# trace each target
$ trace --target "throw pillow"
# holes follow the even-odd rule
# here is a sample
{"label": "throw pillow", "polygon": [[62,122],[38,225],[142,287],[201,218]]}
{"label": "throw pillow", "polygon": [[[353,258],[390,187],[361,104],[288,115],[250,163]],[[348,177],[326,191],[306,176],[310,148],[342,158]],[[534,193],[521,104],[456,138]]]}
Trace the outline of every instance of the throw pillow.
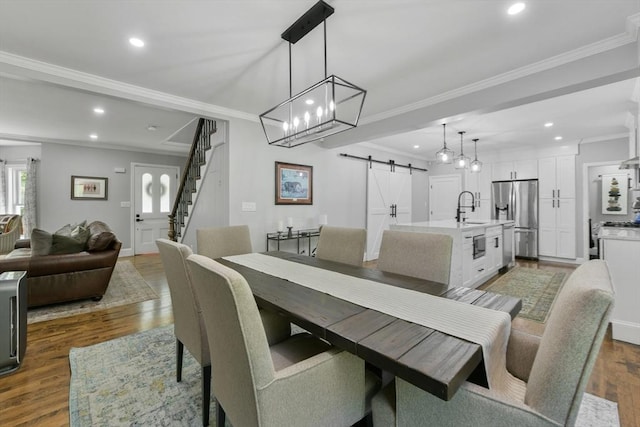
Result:
{"label": "throw pillow", "polygon": [[86,228],[74,236],[67,236],[56,234],[52,234],[52,242],[50,254],[65,254],[76,253],[84,251],[86,247],[86,243],[89,236],[89,232]]}
{"label": "throw pillow", "polygon": [[87,249],[89,252],[106,250],[116,238],[115,234],[111,230],[108,225],[101,221],[94,221],[87,226],[90,232],[90,236],[87,242]]}
{"label": "throw pillow", "polygon": [[43,230],[35,228],[31,234],[31,250],[32,256],[41,256],[48,255],[51,249],[52,243],[52,235],[49,233]]}

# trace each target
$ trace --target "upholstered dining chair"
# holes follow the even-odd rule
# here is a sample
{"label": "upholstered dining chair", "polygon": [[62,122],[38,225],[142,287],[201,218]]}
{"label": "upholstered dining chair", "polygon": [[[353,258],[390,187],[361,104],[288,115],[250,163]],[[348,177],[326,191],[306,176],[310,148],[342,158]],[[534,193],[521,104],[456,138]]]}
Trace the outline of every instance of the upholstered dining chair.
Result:
{"label": "upholstered dining chair", "polygon": [[[157,239],[156,243],[159,249],[170,292],[174,319],[174,333],[176,337],[176,380],[180,383],[182,375],[183,354],[185,345],[190,354],[200,363],[202,374],[202,397],[203,403],[202,421],[204,426],[209,426],[211,370],[209,347],[203,319],[201,305],[195,295],[190,274],[187,268],[186,259],[193,251],[186,245],[166,239]],[[289,337],[291,333],[289,323],[273,313],[260,311],[260,317],[264,323],[269,344],[275,344]]]}
{"label": "upholstered dining chair", "polygon": [[607,328],[614,301],[614,294],[607,264],[601,260],[591,260],[581,265],[571,275],[558,295],[541,338],[514,331],[510,338],[507,353],[507,368],[519,378],[508,376],[492,390],[465,382],[450,401],[443,401],[396,377],[395,389],[392,383],[375,396],[373,402],[373,417],[375,426],[419,426],[427,419],[431,425],[554,426],[574,426],[586,386],[588,382]]}
{"label": "upholstered dining chair", "polygon": [[379,270],[433,281],[445,284],[449,284],[453,240],[451,236],[442,234],[398,231],[394,230],[385,230],[383,233],[377,266]]}
{"label": "upholstered dining chair", "polygon": [[240,255],[253,252],[249,228],[247,225],[217,227],[197,229],[196,232],[197,253],[208,257],[214,259],[225,256]]}
{"label": "upholstered dining chair", "polygon": [[269,347],[258,313],[258,309],[250,288],[244,277],[237,272],[201,255],[192,255],[187,260],[196,292],[203,309],[203,315],[210,346],[214,393],[217,399],[218,425],[223,426],[227,416],[233,426],[349,426],[363,419],[367,409],[367,391],[370,395],[377,385],[375,380],[365,373],[364,362],[356,356],[337,349],[307,333],[297,334],[278,344]]}
{"label": "upholstered dining chair", "polygon": [[316,258],[357,266],[362,266],[363,262],[366,243],[366,229],[326,226],[321,226],[316,252]]}

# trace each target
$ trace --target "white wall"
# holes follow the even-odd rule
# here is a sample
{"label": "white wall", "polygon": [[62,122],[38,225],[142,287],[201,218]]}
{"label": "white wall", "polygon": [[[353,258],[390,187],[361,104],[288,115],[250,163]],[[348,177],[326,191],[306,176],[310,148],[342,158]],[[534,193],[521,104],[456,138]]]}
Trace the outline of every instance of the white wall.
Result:
{"label": "white wall", "polygon": [[[266,233],[276,231],[278,221],[292,216],[295,229],[317,227],[320,214],[327,214],[329,225],[366,228],[366,195],[367,165],[365,161],[341,157],[340,152],[365,157],[370,155],[379,160],[394,160],[398,163],[426,168],[426,162],[355,145],[336,149],[324,149],[321,144],[311,143],[290,149],[279,147],[269,146],[258,123],[239,120],[232,120],[229,129],[229,221],[231,225],[248,224],[251,232],[254,250],[261,251],[266,250]],[[309,165],[313,166],[313,205],[275,205],[275,161]],[[427,179],[425,172],[413,172],[413,221],[426,219]],[[241,212],[242,202],[256,202],[256,212]]]}
{"label": "white wall", "polygon": [[[187,158],[180,156],[105,149],[85,148],[68,145],[45,143],[41,149],[41,159],[39,173],[38,204],[38,227],[53,232],[65,224],[86,220],[102,220],[108,224],[123,244],[123,250],[131,247],[131,227],[132,221],[130,209],[120,207],[121,201],[132,201],[131,188],[131,162],[179,166],[181,170]],[[71,175],[108,177],[108,200],[70,200]],[[115,167],[124,167],[127,172],[122,174],[113,172]]]}

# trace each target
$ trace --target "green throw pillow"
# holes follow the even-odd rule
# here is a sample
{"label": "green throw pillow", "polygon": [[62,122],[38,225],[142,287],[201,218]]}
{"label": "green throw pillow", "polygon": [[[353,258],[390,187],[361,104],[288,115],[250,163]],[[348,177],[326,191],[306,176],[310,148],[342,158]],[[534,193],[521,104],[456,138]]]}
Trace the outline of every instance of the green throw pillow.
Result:
{"label": "green throw pillow", "polygon": [[32,256],[41,256],[48,255],[50,252],[52,244],[52,235],[44,230],[34,228],[31,234],[30,242],[31,248],[31,252]]}
{"label": "green throw pillow", "polygon": [[52,235],[52,242],[50,254],[65,254],[81,252],[85,250],[87,241],[89,237],[89,229],[79,227],[77,234],[71,236],[67,236],[56,234]]}

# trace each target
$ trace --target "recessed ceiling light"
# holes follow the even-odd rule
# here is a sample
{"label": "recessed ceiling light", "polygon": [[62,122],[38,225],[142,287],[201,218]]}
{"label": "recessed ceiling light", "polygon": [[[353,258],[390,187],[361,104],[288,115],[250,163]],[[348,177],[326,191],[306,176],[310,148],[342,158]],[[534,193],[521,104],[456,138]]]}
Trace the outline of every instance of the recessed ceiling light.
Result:
{"label": "recessed ceiling light", "polygon": [[543,125],[546,127],[551,127],[555,124],[552,122],[548,122]]}
{"label": "recessed ceiling light", "polygon": [[514,15],[518,14],[524,10],[526,6],[525,3],[519,2],[512,5],[508,8],[507,13],[510,15]]}
{"label": "recessed ceiling light", "polygon": [[149,125],[147,128],[148,131],[155,131],[157,130],[157,126],[153,125]]}
{"label": "recessed ceiling light", "polygon": [[94,140],[98,138],[98,135],[96,134],[90,134],[89,137]]}
{"label": "recessed ceiling light", "polygon": [[420,147],[420,145],[414,145],[413,148],[415,149],[419,149]]}
{"label": "recessed ceiling light", "polygon": [[101,107],[97,107],[92,110],[97,114],[103,114],[105,112],[104,109],[100,108]]}
{"label": "recessed ceiling light", "polygon": [[304,102],[308,105],[312,105],[314,104],[314,100],[312,99],[308,99]]}
{"label": "recessed ceiling light", "polygon": [[131,37],[129,40],[129,43],[134,46],[137,47],[142,47],[145,45],[144,41],[140,39],[135,37]]}
{"label": "recessed ceiling light", "polygon": [[558,141],[563,139],[563,137],[561,136],[556,136],[554,139]]}

